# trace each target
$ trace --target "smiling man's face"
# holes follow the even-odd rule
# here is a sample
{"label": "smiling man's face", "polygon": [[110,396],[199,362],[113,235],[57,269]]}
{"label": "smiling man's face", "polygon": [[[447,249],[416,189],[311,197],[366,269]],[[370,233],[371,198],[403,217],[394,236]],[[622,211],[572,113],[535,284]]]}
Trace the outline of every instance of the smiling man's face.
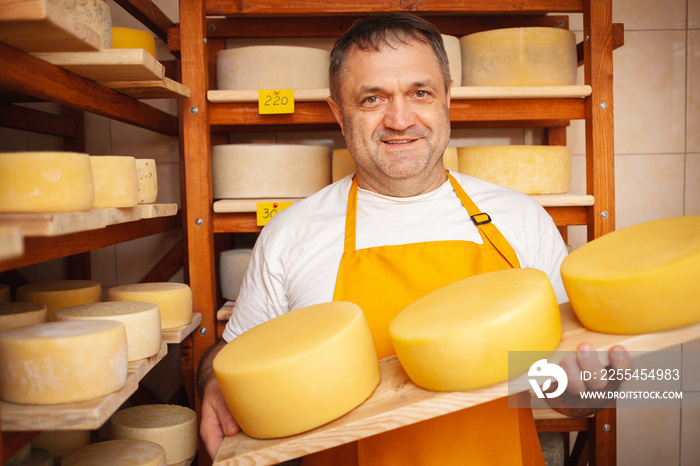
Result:
{"label": "smiling man's face", "polygon": [[329,103],[343,131],[349,150],[356,162],[358,185],[365,189],[393,196],[410,196],[435,189],[446,180],[442,157],[450,137],[449,106],[449,88],[447,92],[436,54],[430,46],[411,39],[407,44],[397,43],[382,46],[380,51],[355,49],[349,53],[342,73],[339,104],[329,98]]}

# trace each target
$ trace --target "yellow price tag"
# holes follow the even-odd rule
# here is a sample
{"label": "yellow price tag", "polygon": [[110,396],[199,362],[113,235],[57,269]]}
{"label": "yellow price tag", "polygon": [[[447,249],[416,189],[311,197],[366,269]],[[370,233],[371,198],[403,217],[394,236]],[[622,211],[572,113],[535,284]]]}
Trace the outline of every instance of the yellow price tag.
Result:
{"label": "yellow price tag", "polygon": [[290,206],[294,202],[258,202],[256,205],[256,217],[258,226],[263,226],[267,224],[278,212]]}
{"label": "yellow price tag", "polygon": [[259,97],[258,104],[259,114],[287,114],[294,113],[294,90],[285,90],[275,89],[273,90],[258,90]]}

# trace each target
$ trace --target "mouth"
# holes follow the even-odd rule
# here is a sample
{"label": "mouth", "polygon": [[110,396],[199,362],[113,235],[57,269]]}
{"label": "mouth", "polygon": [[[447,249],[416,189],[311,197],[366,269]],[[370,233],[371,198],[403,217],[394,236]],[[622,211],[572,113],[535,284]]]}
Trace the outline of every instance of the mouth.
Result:
{"label": "mouth", "polygon": [[409,144],[418,140],[419,139],[393,139],[391,140],[383,140],[381,141],[385,144],[392,145],[396,146]]}

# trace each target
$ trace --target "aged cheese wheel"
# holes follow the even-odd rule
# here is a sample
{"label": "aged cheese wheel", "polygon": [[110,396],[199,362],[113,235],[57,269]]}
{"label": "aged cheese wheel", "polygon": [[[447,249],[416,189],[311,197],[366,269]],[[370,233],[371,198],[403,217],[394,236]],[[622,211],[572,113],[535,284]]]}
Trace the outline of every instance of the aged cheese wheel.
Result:
{"label": "aged cheese wheel", "polygon": [[232,144],[212,146],[213,198],[284,198],[307,197],[331,183],[330,151],[328,147],[320,145],[262,144]]}
{"label": "aged cheese wheel", "polygon": [[47,322],[47,309],[45,305],[37,303],[13,302],[0,303],[0,331],[9,329]]}
{"label": "aged cheese wheel", "polygon": [[100,302],[102,299],[102,288],[100,283],[96,281],[86,280],[61,280],[57,281],[41,282],[20,286],[16,292],[16,301],[21,302],[28,302],[44,304],[47,309],[47,320],[52,322],[54,311],[57,309],[74,305]]}
{"label": "aged cheese wheel", "polygon": [[222,50],[217,53],[217,89],[236,90],[295,89],[321,89],[329,87],[328,74],[330,55],[328,51],[313,47],[284,46],[280,45],[267,45],[263,46],[251,46]]}
{"label": "aged cheese wheel", "polygon": [[566,193],[570,190],[571,176],[571,152],[568,147],[560,146],[541,146],[510,145],[506,146],[485,146],[463,147],[458,149],[459,165],[458,172],[479,178],[529,194],[545,194]]}
{"label": "aged cheese wheel", "polygon": [[334,302],[314,305],[294,310],[251,329],[228,343],[214,359],[213,367],[228,407],[241,428],[248,436],[259,438],[272,438],[292,435],[312,429],[342,416],[363,402],[372,392],[379,382],[380,375],[376,351],[368,325],[359,306],[346,302]]}
{"label": "aged cheese wheel", "polygon": [[[19,457],[14,456],[4,463],[4,466],[54,466],[54,460],[50,452],[40,448],[32,448],[28,443],[22,450],[22,455]],[[24,450],[29,446],[29,451]],[[23,457],[26,453],[27,457]],[[24,458],[20,460],[19,458]]]}
{"label": "aged cheese wheel", "polygon": [[522,370],[544,356],[540,352],[553,352],[561,341],[561,325],[559,309],[552,285],[544,272],[533,269],[508,269],[473,276],[452,283],[429,294],[409,305],[392,320],[389,329],[390,336],[400,362],[413,382],[423,388],[439,391],[458,391],[475,389],[507,380],[509,376],[508,351],[533,352],[532,360]]}
{"label": "aged cheese wheel", "polygon": [[237,300],[239,291],[251,257],[252,249],[233,249],[221,253],[220,260],[221,294],[224,298],[230,300]]}
{"label": "aged cheese wheel", "polygon": [[[348,149],[335,149],[332,154],[332,181],[334,182],[347,176],[355,172],[356,166],[354,161]],[[445,149],[443,156],[443,164],[445,168],[454,171],[458,171],[458,153],[456,148],[449,147]]]}
{"label": "aged cheese wheel", "polygon": [[90,158],[87,154],[68,152],[17,152],[15,153],[0,153],[0,212],[50,212],[89,211],[94,201],[94,190]]}
{"label": "aged cheese wheel", "polygon": [[154,159],[136,159],[136,163],[138,180],[138,204],[151,204],[156,202],[158,190],[156,163]]}
{"label": "aged cheese wheel", "polygon": [[585,327],[598,332],[617,334],[640,334],[672,329],[700,321],[700,288],[697,283],[700,270],[700,216],[684,216],[650,221],[612,232],[596,239],[573,251],[563,262],[561,268],[562,279],[571,304],[578,318]]}
{"label": "aged cheese wheel", "polygon": [[0,284],[0,302],[10,302],[11,300],[11,291],[9,286],[5,284]]}
{"label": "aged cheese wheel", "polygon": [[128,156],[91,156],[90,160],[92,167],[95,190],[95,196],[93,208],[124,208],[138,206],[139,196],[138,179],[135,158]]}
{"label": "aged cheese wheel", "polygon": [[458,171],[459,163],[458,152],[457,148],[451,147],[447,147],[444,152],[443,157],[443,164],[446,169],[457,172]]}
{"label": "aged cheese wheel", "polygon": [[129,439],[144,440],[156,443],[162,446],[165,452],[167,465],[172,465],[192,458],[196,454],[198,440],[197,419],[196,413],[192,410],[183,406],[159,404],[136,406],[118,411],[110,418],[109,429],[110,439]]}
{"label": "aged cheese wheel", "polygon": [[59,309],[54,312],[54,320],[59,321],[88,320],[114,320],[123,323],[126,329],[128,348],[128,361],[133,361],[151,357],[161,349],[161,321],[159,308],[156,304],[148,302],[122,301],[114,301],[112,302],[103,302],[71,306]]}
{"label": "aged cheese wheel", "polygon": [[124,285],[109,288],[106,293],[106,301],[134,301],[154,303],[159,306],[161,319],[161,328],[166,329],[183,326],[190,323],[192,316],[192,293],[189,286],[181,283],[161,282],[154,283],[144,283]]}
{"label": "aged cheese wheel", "polygon": [[30,442],[33,447],[49,451],[58,464],[60,458],[71,452],[90,444],[90,437],[91,435],[89,430],[52,430],[48,431],[42,431]]}
{"label": "aged cheese wheel", "polygon": [[69,11],[74,21],[84,25],[95,32],[99,36],[101,48],[106,49],[112,47],[112,32],[111,28],[112,22],[111,15],[111,11],[107,3],[102,0],[48,0],[51,2],[60,6]]}
{"label": "aged cheese wheel", "polygon": [[451,78],[453,81],[453,86],[460,86],[462,81],[461,45],[458,37],[442,34],[443,43],[448,57]]}
{"label": "aged cheese wheel", "polygon": [[152,57],[156,58],[156,49],[154,36],[150,32],[138,29],[121,27],[112,27],[111,31],[112,35],[112,48],[117,49],[145,49]]}
{"label": "aged cheese wheel", "polygon": [[119,439],[106,441],[92,444],[79,449],[64,456],[61,462],[61,466],[124,466],[128,465],[149,466],[166,466],[164,449],[159,445],[148,441],[129,439]]}
{"label": "aged cheese wheel", "polygon": [[52,322],[7,330],[0,333],[0,396],[4,401],[21,404],[52,404],[82,401],[103,396],[118,390],[125,384],[127,372],[127,349],[126,332],[123,324],[112,321],[73,321],[69,322]]}
{"label": "aged cheese wheel", "polygon": [[572,85],[576,84],[577,58],[575,36],[573,32],[558,28],[536,27],[498,29],[474,33],[461,38],[462,78],[462,86],[541,86]]}

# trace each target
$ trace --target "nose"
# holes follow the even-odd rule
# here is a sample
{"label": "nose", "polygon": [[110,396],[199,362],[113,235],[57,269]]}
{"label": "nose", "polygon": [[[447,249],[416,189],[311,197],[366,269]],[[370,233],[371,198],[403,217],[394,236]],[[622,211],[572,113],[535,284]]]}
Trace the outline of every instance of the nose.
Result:
{"label": "nose", "polygon": [[416,116],[409,102],[401,98],[393,98],[387,106],[385,115],[384,116],[384,126],[389,129],[400,131],[404,130],[414,125],[416,121]]}

